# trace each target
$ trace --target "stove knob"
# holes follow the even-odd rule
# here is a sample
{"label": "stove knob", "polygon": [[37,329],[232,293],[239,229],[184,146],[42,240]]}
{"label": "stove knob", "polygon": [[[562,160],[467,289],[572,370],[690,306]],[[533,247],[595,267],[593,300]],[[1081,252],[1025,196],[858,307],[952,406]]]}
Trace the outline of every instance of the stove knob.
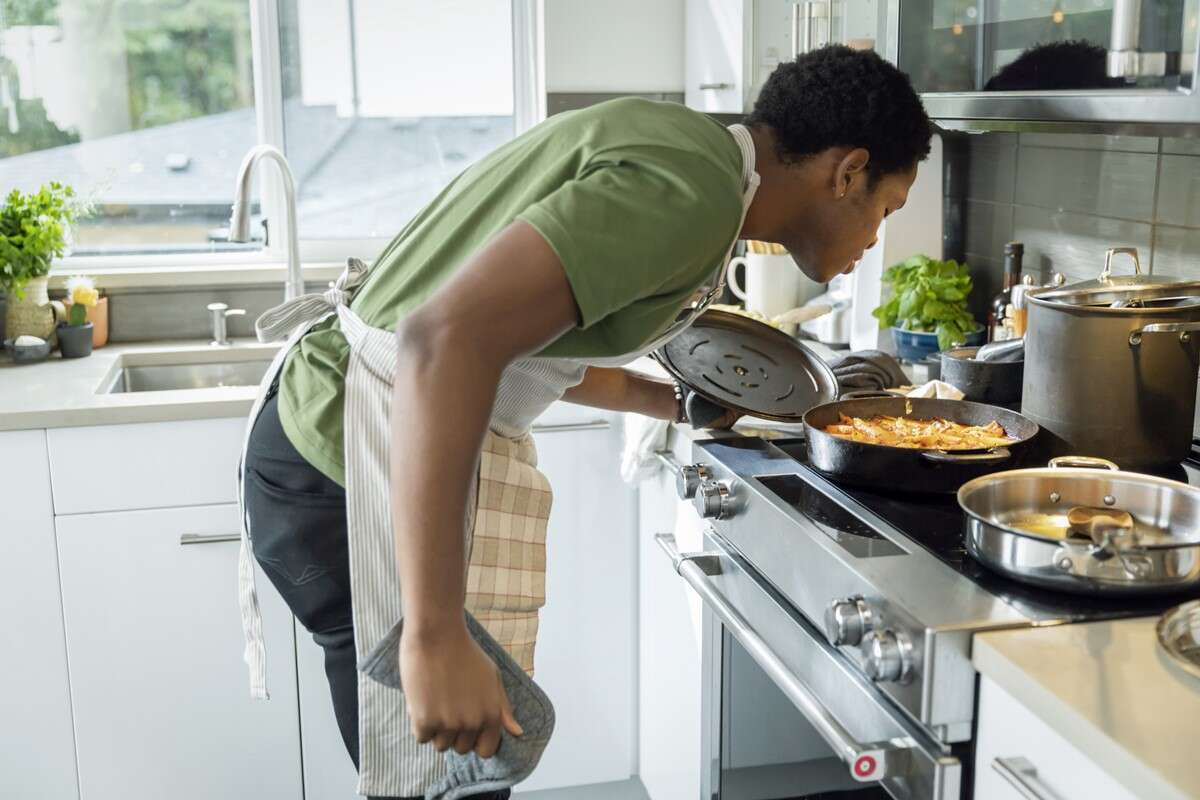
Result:
{"label": "stove knob", "polygon": [[872,629],[872,612],[867,603],[861,598],[853,597],[835,601],[825,610],[825,629],[829,641],[836,646],[854,646],[859,645],[865,634]]}
{"label": "stove knob", "polygon": [[902,682],[908,677],[912,667],[911,644],[905,635],[889,630],[868,632],[863,638],[861,649],[865,673],[873,680],[879,682]]}
{"label": "stove knob", "polygon": [[711,473],[707,467],[701,464],[683,466],[679,468],[676,479],[676,489],[680,499],[693,499],[702,481],[711,477]]}
{"label": "stove knob", "polygon": [[694,496],[694,504],[698,514],[703,518],[716,519],[721,519],[727,516],[729,488],[725,483],[713,480],[702,480]]}

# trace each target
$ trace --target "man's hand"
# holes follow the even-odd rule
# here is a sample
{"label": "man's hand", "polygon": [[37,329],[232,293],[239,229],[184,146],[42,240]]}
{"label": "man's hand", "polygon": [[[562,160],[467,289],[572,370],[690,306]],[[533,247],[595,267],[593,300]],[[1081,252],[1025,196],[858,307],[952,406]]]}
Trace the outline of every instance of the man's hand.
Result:
{"label": "man's hand", "polygon": [[694,392],[690,392],[686,400],[686,411],[690,422],[695,428],[724,430],[732,427],[741,417],[740,413],[707,400]]}
{"label": "man's hand", "polygon": [[464,625],[450,627],[445,636],[429,637],[402,635],[400,646],[401,675],[414,735],[422,743],[431,741],[440,753],[452,747],[461,755],[473,750],[482,758],[493,757],[499,746],[502,729],[514,736],[521,736],[523,731],[515,719],[496,666],[470,635]]}

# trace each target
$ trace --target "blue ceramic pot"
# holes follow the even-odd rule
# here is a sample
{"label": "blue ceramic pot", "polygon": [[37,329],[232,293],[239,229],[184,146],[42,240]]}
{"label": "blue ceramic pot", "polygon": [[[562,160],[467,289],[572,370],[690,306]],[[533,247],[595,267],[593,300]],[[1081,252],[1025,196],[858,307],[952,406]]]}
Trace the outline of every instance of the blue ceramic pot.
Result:
{"label": "blue ceramic pot", "polygon": [[[897,354],[900,359],[911,362],[920,362],[940,352],[936,333],[919,332],[893,327],[892,332]],[[984,329],[980,327],[967,336],[963,346],[976,346],[984,343]]]}

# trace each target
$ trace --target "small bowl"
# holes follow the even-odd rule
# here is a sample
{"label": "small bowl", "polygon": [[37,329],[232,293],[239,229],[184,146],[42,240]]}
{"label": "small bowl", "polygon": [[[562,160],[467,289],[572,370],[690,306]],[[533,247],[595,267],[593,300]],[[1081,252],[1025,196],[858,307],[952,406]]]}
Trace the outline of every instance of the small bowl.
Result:
{"label": "small bowl", "polygon": [[[913,331],[893,327],[892,331],[898,357],[903,360],[919,364],[940,351],[936,333]],[[980,327],[966,336],[965,345],[982,345],[984,340],[984,329]]]}
{"label": "small bowl", "polygon": [[14,363],[21,364],[37,363],[47,358],[51,350],[50,344],[46,342],[36,345],[16,345],[14,340],[5,340],[4,345],[12,354]]}

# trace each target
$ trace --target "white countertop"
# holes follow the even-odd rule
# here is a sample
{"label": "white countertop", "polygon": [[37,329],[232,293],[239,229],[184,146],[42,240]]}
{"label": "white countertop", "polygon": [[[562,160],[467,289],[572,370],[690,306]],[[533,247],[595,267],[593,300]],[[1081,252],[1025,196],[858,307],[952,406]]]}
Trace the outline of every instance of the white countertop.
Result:
{"label": "white countertop", "polygon": [[257,387],[233,387],[107,394],[99,391],[112,375],[122,358],[130,358],[141,364],[194,363],[200,361],[257,360],[271,357],[278,345],[262,345],[251,339],[241,339],[228,348],[211,347],[204,341],[142,342],[135,344],[114,344],[94,351],[92,355],[81,359],[62,359],[57,352],[38,364],[14,364],[7,354],[0,355],[0,431],[12,430],[227,417],[249,414]]}
{"label": "white countertop", "polygon": [[1200,681],[1177,668],[1158,646],[1154,628],[1158,617],[987,633],[974,637],[973,661],[979,672],[997,683],[1055,731],[1074,744],[1137,796],[1161,798],[1200,798],[1200,751],[1196,737],[1200,729]]}

